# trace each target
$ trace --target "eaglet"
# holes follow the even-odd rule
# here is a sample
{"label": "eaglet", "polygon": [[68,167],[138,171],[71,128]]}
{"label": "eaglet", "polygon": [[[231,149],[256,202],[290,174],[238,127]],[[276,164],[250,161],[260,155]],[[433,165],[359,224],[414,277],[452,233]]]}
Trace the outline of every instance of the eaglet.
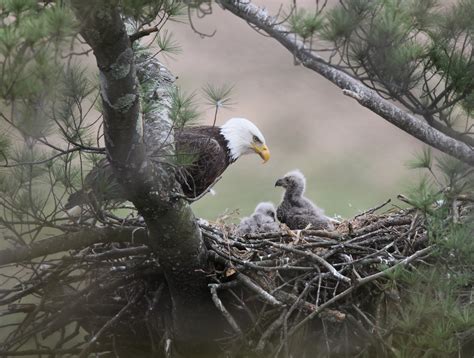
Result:
{"label": "eaglet", "polygon": [[293,230],[299,230],[307,228],[309,224],[312,229],[334,229],[330,219],[324,215],[324,211],[307,198],[303,196],[306,185],[306,180],[304,176],[299,170],[288,172],[284,177],[276,181],[275,186],[280,186],[286,189],[281,203],[277,209],[277,218],[283,223]]}
{"label": "eaglet", "polygon": [[254,212],[250,217],[246,217],[242,219],[236,231],[236,235],[242,236],[246,234],[253,234],[267,232],[275,232],[279,231],[279,225],[276,219],[276,212],[273,203],[269,202],[263,202],[258,204]]}

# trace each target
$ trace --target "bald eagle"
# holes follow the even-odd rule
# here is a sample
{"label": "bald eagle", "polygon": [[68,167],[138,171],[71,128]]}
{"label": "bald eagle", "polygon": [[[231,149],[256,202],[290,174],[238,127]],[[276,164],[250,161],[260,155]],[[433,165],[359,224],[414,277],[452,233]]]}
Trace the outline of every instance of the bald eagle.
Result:
{"label": "bald eagle", "polygon": [[[189,126],[175,131],[175,145],[177,157],[187,157],[186,163],[181,163],[176,173],[176,179],[181,185],[184,195],[189,198],[196,198],[208,189],[225,170],[232,163],[245,154],[257,153],[266,162],[271,156],[262,133],[252,122],[244,118],[231,118],[220,127],[212,126]],[[67,210],[86,203],[102,203],[108,201],[125,201],[125,196],[120,186],[116,181],[108,161],[104,159],[85,177],[83,189],[70,195],[65,206]]]}
{"label": "bald eagle", "polygon": [[178,155],[190,156],[190,163],[184,165],[180,175],[177,179],[181,184],[184,194],[190,198],[195,198],[205,191],[225,170],[231,164],[243,155],[257,153],[265,162],[269,160],[270,154],[263,135],[253,123],[243,118],[232,118],[220,127],[207,126],[187,127],[175,133],[176,147]]}

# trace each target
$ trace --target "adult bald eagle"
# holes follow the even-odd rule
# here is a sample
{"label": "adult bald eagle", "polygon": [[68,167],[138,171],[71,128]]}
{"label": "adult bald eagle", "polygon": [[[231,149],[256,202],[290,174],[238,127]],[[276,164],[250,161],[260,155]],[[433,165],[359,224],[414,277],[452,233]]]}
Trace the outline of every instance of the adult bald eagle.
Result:
{"label": "adult bald eagle", "polygon": [[190,164],[184,165],[183,175],[176,179],[181,183],[184,194],[188,197],[195,198],[207,189],[225,170],[229,165],[245,154],[257,153],[265,162],[269,160],[270,154],[263,135],[253,123],[243,118],[232,118],[220,127],[204,126],[185,128],[175,133],[176,147],[177,153],[190,157]]}
{"label": "adult bald eagle", "polygon": [[[243,155],[254,153],[258,154],[265,162],[269,160],[270,154],[263,135],[253,123],[244,118],[231,118],[220,127],[212,126],[189,126],[175,131],[175,145],[177,157],[186,158],[177,171],[176,178],[181,185],[184,194],[189,198],[196,198],[206,190],[226,169],[232,163]],[[70,195],[65,208],[70,209],[88,202],[100,204],[109,201],[125,200],[125,196],[120,186],[116,181],[108,161],[104,159],[85,177],[83,189]]]}

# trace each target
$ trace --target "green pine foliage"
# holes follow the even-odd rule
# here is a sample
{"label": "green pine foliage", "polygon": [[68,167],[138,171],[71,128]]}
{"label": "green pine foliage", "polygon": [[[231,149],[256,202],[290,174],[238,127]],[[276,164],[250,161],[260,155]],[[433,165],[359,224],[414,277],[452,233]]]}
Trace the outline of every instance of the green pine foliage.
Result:
{"label": "green pine foliage", "polygon": [[208,84],[202,89],[206,103],[210,106],[218,109],[223,108],[231,108],[234,103],[232,99],[232,93],[234,86],[228,84],[224,84],[220,86],[211,84]]}
{"label": "green pine foliage", "polygon": [[315,35],[317,31],[321,29],[323,24],[323,20],[321,16],[317,13],[308,11],[304,9],[294,9],[289,17],[288,22],[290,26],[291,31],[302,37],[301,38],[305,41]]}
{"label": "green pine foliage", "polygon": [[412,169],[421,169],[425,168],[431,171],[432,167],[432,162],[433,162],[431,149],[428,147],[424,147],[421,153],[417,155],[416,155],[415,159],[412,160],[407,163],[407,166]]}
{"label": "green pine foliage", "polygon": [[0,4],[0,64],[2,68],[0,86],[0,110],[2,119],[0,141],[0,203],[3,219],[13,221],[18,220],[37,224],[26,228],[19,224],[12,226],[2,222],[15,236],[18,240],[27,242],[42,236],[45,226],[55,226],[55,220],[61,220],[63,199],[66,191],[74,187],[78,188],[81,181],[80,168],[83,164],[83,155],[77,150],[70,152],[72,142],[90,147],[93,142],[89,125],[85,120],[89,106],[87,102],[97,94],[97,88],[90,83],[84,70],[80,69],[68,54],[79,29],[73,13],[66,3],[59,4],[24,0],[2,0]]}
{"label": "green pine foliage", "polygon": [[149,24],[156,20],[156,18],[178,18],[184,14],[186,9],[186,5],[182,1],[174,0],[125,0],[121,2],[122,10],[124,15],[133,19],[138,24]]}
{"label": "green pine foliage", "polygon": [[0,30],[0,55],[2,59],[2,80],[0,84],[0,97],[9,100],[13,98],[30,98],[35,95],[44,94],[44,88],[51,88],[56,82],[56,76],[58,65],[58,59],[56,55],[62,45],[76,33],[77,27],[71,11],[66,7],[53,6],[49,7],[38,6],[36,1],[11,0],[0,3],[0,18],[3,24]]}
{"label": "green pine foliage", "polygon": [[429,120],[435,118],[444,122],[450,127],[457,127],[451,117],[457,115],[452,111],[446,114],[445,109],[457,107],[469,113],[474,109],[473,81],[474,75],[474,60],[472,56],[474,4],[469,0],[460,0],[447,5],[435,0],[342,0],[335,6],[324,11],[314,11],[293,6],[292,11],[282,19],[290,30],[301,38],[310,50],[323,49],[318,54],[330,53],[327,60],[351,72],[365,84],[374,89],[385,97],[399,101],[411,111],[424,116]]}
{"label": "green pine foliage", "polygon": [[159,53],[160,53],[166,57],[173,58],[172,55],[177,55],[181,53],[182,49],[178,42],[173,38],[173,34],[167,30],[165,30],[158,34],[156,39],[156,43],[160,49]]}
{"label": "green pine foliage", "polygon": [[426,217],[429,244],[434,245],[435,250],[426,266],[421,266],[414,269],[403,269],[393,273],[390,277],[399,286],[400,300],[395,309],[390,311],[387,317],[387,339],[390,349],[390,356],[403,358],[414,357],[434,357],[438,358],[468,356],[468,350],[474,339],[474,307],[472,303],[472,295],[474,287],[474,242],[472,238],[474,230],[474,221],[471,215],[474,210],[471,205],[467,212],[455,202],[461,195],[473,195],[474,174],[471,168],[450,158],[440,158],[433,160],[430,152],[426,150],[409,165],[414,168],[420,168],[429,172],[410,193],[409,198],[419,214]]}
{"label": "green pine foliage", "polygon": [[178,87],[174,87],[170,92],[172,101],[170,110],[169,115],[174,124],[175,128],[181,128],[185,126],[193,123],[197,121],[199,117],[199,113],[196,101],[196,93],[187,93]]}

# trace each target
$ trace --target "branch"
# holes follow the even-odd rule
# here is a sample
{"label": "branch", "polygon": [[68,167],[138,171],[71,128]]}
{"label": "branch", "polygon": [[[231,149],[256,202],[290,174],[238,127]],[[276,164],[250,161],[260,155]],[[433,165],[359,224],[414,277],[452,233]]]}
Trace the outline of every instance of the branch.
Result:
{"label": "branch", "polygon": [[6,249],[0,250],[0,266],[14,263],[18,263],[40,257],[70,250],[77,250],[98,243],[125,242],[144,243],[148,243],[146,228],[126,227],[120,228],[96,228],[86,229],[76,232],[71,232],[37,241],[28,246],[19,246]]}
{"label": "branch", "polygon": [[151,34],[159,31],[158,26],[153,26],[136,32],[130,35],[129,38],[132,43],[137,40],[143,37],[148,36]]}
{"label": "branch", "polygon": [[225,307],[222,302],[218,296],[217,291],[217,284],[210,284],[209,287],[212,295],[212,299],[214,303],[229,324],[236,333],[240,336],[242,336],[242,332],[240,328],[235,320]]}
{"label": "branch", "polygon": [[321,57],[316,55],[306,48],[302,42],[296,39],[294,34],[290,33],[285,27],[276,23],[276,18],[268,15],[266,11],[254,5],[249,1],[243,2],[236,0],[218,0],[222,6],[241,18],[263,30],[285,47],[306,67],[321,75],[343,90],[345,94],[355,99],[362,105],[404,131],[422,141],[470,165],[474,165],[474,149],[460,140],[453,139],[416,117],[402,110],[392,103],[379,95],[345,72],[333,67]]}
{"label": "branch", "polygon": [[257,294],[263,301],[273,306],[283,306],[283,304],[274,297],[267,292],[254,282],[247,276],[242,273],[239,273],[236,278],[241,284]]}
{"label": "branch", "polygon": [[302,251],[289,246],[277,243],[268,242],[273,246],[283,249],[283,250],[299,254],[310,258],[325,267],[334,277],[343,281],[347,283],[351,283],[351,279],[341,274],[330,264],[323,258],[314,253]]}
{"label": "branch", "polygon": [[138,293],[136,293],[134,298],[127,303],[117,314],[103,325],[99,330],[90,340],[82,350],[78,357],[80,358],[84,358],[88,356],[94,346],[105,332],[113,327],[132,306],[134,306],[143,295],[143,289]]}
{"label": "branch", "polygon": [[290,336],[297,332],[301,328],[309,321],[314,318],[318,315],[325,309],[334,303],[338,301],[352,292],[356,289],[365,284],[372,282],[381,277],[385,276],[401,266],[405,266],[412,262],[419,257],[430,253],[433,248],[434,247],[430,246],[416,252],[412,255],[400,261],[396,264],[385,270],[366,277],[361,279],[354,285],[338,294],[318,307],[318,308],[306,317],[294,327],[289,333]]}

